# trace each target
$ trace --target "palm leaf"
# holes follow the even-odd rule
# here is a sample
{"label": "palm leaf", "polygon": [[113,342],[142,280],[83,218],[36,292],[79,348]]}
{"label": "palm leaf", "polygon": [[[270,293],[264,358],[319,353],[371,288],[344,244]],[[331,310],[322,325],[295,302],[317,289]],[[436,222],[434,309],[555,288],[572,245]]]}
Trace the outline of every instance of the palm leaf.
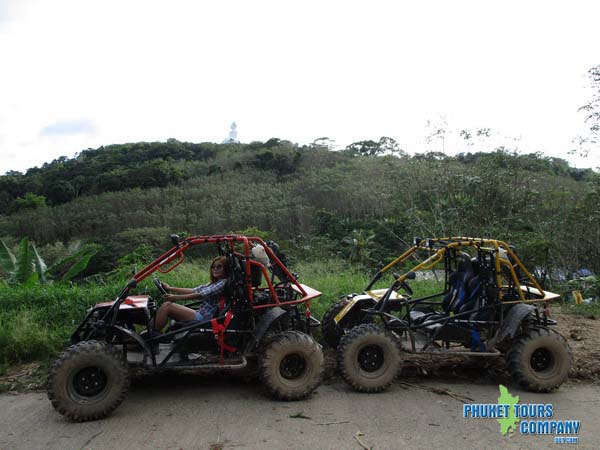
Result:
{"label": "palm leaf", "polygon": [[86,253],[74,264],[70,267],[66,274],[62,277],[62,281],[70,281],[74,277],[86,269],[88,265],[91,258],[96,254],[97,250],[95,249],[87,249],[87,253]]}
{"label": "palm leaf", "polygon": [[14,255],[2,240],[0,240],[0,262],[2,270],[6,273],[11,274],[15,273],[16,267],[16,259]]}
{"label": "palm leaf", "polygon": [[32,272],[31,276],[28,278],[24,284],[27,287],[32,287],[38,284],[40,279],[39,274],[36,272]]}
{"label": "palm leaf", "polygon": [[80,250],[73,254],[61,259],[51,266],[46,270],[46,274],[54,276],[58,276],[62,273],[66,273],[69,268],[83,257],[89,250],[89,248],[85,248]]}
{"label": "palm leaf", "polygon": [[47,266],[45,262],[39,254],[33,242],[31,244],[31,248],[33,252],[33,259],[36,271],[39,277],[39,282],[43,284],[47,283],[47,279],[46,279],[45,275],[47,268]]}
{"label": "palm leaf", "polygon": [[19,245],[19,253],[17,258],[16,277],[16,281],[21,284],[26,283],[30,278],[34,270],[33,257],[33,253],[30,249],[29,242],[28,238],[24,237],[21,241]]}

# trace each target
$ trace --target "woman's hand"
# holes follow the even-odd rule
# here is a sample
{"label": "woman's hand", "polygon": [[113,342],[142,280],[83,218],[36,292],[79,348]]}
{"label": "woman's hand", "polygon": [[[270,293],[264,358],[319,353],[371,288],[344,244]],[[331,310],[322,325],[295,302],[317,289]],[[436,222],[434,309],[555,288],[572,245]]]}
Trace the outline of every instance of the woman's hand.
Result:
{"label": "woman's hand", "polygon": [[171,286],[164,282],[161,282],[161,283],[163,287],[166,291],[170,291],[172,288]]}

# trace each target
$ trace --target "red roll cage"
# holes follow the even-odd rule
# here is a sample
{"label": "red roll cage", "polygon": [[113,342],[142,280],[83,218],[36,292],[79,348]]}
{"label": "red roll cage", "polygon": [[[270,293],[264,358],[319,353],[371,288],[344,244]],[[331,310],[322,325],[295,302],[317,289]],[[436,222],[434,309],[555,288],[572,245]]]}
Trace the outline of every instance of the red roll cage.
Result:
{"label": "red roll cage", "polygon": [[[260,309],[283,305],[290,305],[305,303],[309,308],[311,299],[318,297],[322,293],[299,283],[273,251],[260,237],[248,237],[241,235],[215,235],[213,236],[197,236],[181,239],[175,236],[171,238],[176,245],[134,275],[132,280],[137,284],[155,272],[168,273],[183,262],[185,258],[184,253],[190,248],[197,245],[213,243],[227,245],[232,253],[237,257],[242,259],[245,263],[242,269],[246,276],[246,285],[248,300],[253,309]],[[251,258],[251,249],[253,244],[262,246],[270,260],[272,265],[276,265],[285,275],[292,289],[302,296],[299,300],[288,301],[280,301],[276,289],[277,285],[274,285],[265,265]],[[253,305],[254,291],[251,280],[251,271],[252,265],[259,268],[267,283],[267,288],[270,293],[272,302],[267,304]],[[236,251],[235,244],[243,244],[243,253]],[[266,290],[259,288],[255,288],[259,290]]]}

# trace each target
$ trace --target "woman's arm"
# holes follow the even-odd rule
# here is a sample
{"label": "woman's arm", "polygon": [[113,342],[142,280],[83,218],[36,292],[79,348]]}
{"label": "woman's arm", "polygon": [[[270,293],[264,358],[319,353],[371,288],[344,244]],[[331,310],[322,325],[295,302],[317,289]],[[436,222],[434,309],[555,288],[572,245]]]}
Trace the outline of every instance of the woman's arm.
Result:
{"label": "woman's arm", "polygon": [[169,285],[166,283],[162,282],[163,288],[169,292],[172,292],[176,294],[188,294],[195,293],[194,289],[188,288],[183,288],[173,287]]}
{"label": "woman's arm", "polygon": [[175,302],[183,300],[188,300],[197,299],[201,297],[201,295],[195,292],[190,292],[192,293],[177,294],[179,295],[172,294],[168,294],[164,296],[164,300],[171,301]]}
{"label": "woman's arm", "polygon": [[224,278],[216,282],[190,289],[191,288],[178,288],[172,287],[163,283],[163,287],[169,291],[177,293],[177,295],[172,294],[168,294],[164,296],[165,299],[170,301],[189,300],[206,297],[222,293],[225,287],[226,281]]}
{"label": "woman's arm", "polygon": [[194,293],[195,294],[194,290],[190,288],[181,288],[173,287],[168,290],[176,294],[190,294]]}

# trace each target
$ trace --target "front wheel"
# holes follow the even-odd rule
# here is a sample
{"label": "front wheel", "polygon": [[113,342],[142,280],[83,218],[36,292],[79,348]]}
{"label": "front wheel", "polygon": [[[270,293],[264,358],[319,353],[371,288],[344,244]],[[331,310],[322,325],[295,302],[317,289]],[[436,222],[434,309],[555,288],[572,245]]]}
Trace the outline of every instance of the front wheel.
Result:
{"label": "front wheel", "polygon": [[371,393],[383,391],[392,383],[398,373],[400,366],[400,357],[399,344],[392,333],[374,324],[364,324],[354,328],[341,339],[337,354],[338,367],[344,380],[357,391]]}
{"label": "front wheel", "polygon": [[559,387],[567,378],[571,363],[571,354],[567,343],[561,335],[542,328],[534,328],[516,339],[506,356],[508,370],[515,381],[524,388],[536,392],[549,392]]}
{"label": "front wheel", "polygon": [[56,360],[49,373],[47,384],[48,397],[56,410],[72,420],[80,422],[104,418],[117,408],[123,400],[129,386],[128,368],[120,352],[114,348],[104,343],[96,341],[85,341],[67,348]]}
{"label": "front wheel", "polygon": [[306,398],[319,386],[322,377],[324,357],[320,346],[309,335],[296,331],[285,331],[272,336],[265,345],[259,363],[260,377],[269,392],[276,398],[283,400],[297,400]]}

